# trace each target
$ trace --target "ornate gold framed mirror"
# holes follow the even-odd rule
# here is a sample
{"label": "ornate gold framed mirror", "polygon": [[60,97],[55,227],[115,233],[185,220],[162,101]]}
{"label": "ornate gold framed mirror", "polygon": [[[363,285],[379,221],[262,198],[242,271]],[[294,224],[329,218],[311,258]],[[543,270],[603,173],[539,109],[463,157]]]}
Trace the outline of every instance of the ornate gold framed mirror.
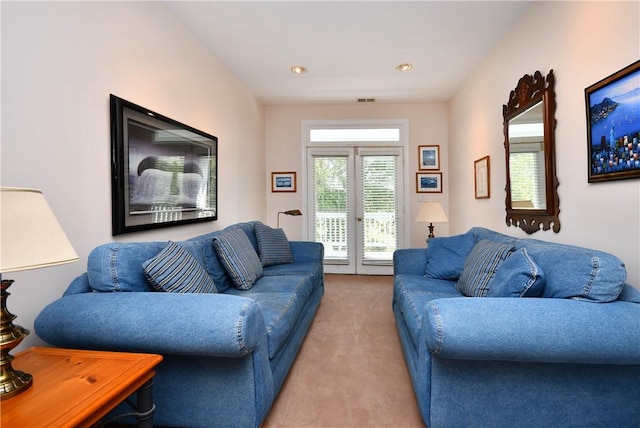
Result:
{"label": "ornate gold framed mirror", "polygon": [[529,234],[542,230],[552,229],[556,233],[560,231],[559,211],[559,200],[557,192],[558,183],[555,164],[555,128],[556,124],[555,113],[556,105],[554,88],[555,80],[552,69],[545,78],[538,70],[532,75],[525,75],[519,80],[515,90],[511,91],[508,102],[503,108],[506,166],[506,225],[519,227]]}

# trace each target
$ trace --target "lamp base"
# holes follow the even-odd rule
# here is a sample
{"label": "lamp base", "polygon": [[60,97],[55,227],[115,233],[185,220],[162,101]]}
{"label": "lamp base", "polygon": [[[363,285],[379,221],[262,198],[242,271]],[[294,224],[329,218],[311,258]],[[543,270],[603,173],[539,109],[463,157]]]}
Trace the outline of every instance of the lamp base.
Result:
{"label": "lamp base", "polygon": [[429,232],[428,239],[428,240],[435,237],[434,233],[434,228],[433,223],[430,223],[428,227]]}
{"label": "lamp base", "polygon": [[32,376],[26,373],[20,371],[14,370],[11,363],[14,357],[10,355],[10,351],[17,346],[31,332],[20,326],[16,326],[11,322],[17,317],[6,310],[6,299],[11,294],[6,291],[14,280],[1,280],[0,308],[0,313],[1,317],[0,326],[0,400],[5,400],[26,391],[32,384]]}
{"label": "lamp base", "polygon": [[33,379],[30,374],[15,370],[12,367],[10,362],[7,366],[3,366],[0,370],[1,371],[0,378],[0,400],[4,401],[25,391],[32,385]]}

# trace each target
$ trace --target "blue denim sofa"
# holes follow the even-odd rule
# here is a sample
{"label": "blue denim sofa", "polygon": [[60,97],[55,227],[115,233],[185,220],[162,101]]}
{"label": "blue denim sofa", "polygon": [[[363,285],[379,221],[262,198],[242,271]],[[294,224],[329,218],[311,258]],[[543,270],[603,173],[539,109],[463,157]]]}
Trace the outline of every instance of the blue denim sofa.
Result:
{"label": "blue denim sofa", "polygon": [[[394,255],[394,281],[393,310],[406,362],[423,419],[429,428],[471,427],[640,427],[640,292],[626,283],[626,271],[622,262],[612,255],[590,249],[529,239],[518,239],[483,228],[473,228],[464,234],[430,240],[427,248],[398,250]],[[473,249],[488,241],[488,245],[506,244],[510,250],[488,271],[490,278],[476,298],[459,291],[462,276],[481,264]]]}
{"label": "blue denim sofa", "polygon": [[167,242],[110,243],[98,247],[89,254],[87,272],[74,280],[61,298],[48,305],[35,320],[35,331],[45,342],[61,347],[163,354],[164,360],[157,368],[153,392],[156,405],[154,424],[161,426],[198,427],[257,427],[262,423],[281,387],[319,307],[324,290],[323,245],[313,242],[290,241],[293,263],[265,266],[262,275],[249,290],[236,289],[212,245],[213,239],[223,233],[239,229],[245,232],[256,252],[259,248],[255,232],[258,222],[249,222],[235,225],[180,243],[204,264],[217,289],[218,294],[155,292],[146,281],[141,264],[161,251]]}

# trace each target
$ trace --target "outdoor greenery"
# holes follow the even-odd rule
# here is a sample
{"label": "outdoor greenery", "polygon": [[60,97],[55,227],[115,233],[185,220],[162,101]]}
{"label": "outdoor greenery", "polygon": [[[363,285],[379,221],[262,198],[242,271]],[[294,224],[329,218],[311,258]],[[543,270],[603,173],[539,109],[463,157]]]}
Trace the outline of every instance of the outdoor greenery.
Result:
{"label": "outdoor greenery", "polygon": [[317,157],[315,160],[315,208],[316,212],[332,213],[343,213],[347,211],[348,195],[348,181],[347,172],[348,166],[347,157]]}

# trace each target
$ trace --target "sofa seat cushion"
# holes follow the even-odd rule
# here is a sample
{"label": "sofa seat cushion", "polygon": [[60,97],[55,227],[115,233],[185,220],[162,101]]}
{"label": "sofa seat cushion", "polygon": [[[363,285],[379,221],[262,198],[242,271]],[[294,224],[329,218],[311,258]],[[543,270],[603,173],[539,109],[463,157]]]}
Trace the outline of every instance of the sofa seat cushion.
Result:
{"label": "sofa seat cushion", "polygon": [[277,265],[264,267],[263,274],[265,276],[295,275],[304,275],[311,276],[314,281],[318,281],[323,275],[323,267],[321,263],[317,262],[295,262],[297,263]]}
{"label": "sofa seat cushion", "polygon": [[282,276],[264,276],[258,280],[252,289],[245,291],[234,289],[227,290],[227,294],[232,294],[253,299],[260,305],[263,311],[267,330],[268,351],[270,360],[277,354],[297,325],[303,309],[313,290],[315,282],[307,275],[284,275]]}
{"label": "sofa seat cushion", "polygon": [[417,351],[420,338],[422,319],[422,314],[427,303],[435,299],[464,297],[454,286],[456,284],[452,281],[430,278],[426,278],[422,275],[410,274],[399,274],[395,276],[394,285],[394,300],[395,304],[402,315],[411,336],[415,348]]}

